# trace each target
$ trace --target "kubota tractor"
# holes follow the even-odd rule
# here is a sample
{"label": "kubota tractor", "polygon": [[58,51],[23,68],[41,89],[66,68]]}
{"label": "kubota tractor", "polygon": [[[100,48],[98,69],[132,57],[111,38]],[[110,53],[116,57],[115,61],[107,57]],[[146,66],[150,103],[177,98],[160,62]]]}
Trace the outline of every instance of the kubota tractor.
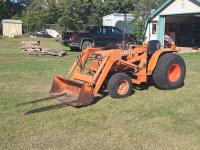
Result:
{"label": "kubota tractor", "polygon": [[139,46],[130,46],[129,50],[124,50],[120,47],[113,49],[104,50],[97,48],[89,48],[83,51],[79,54],[69,72],[66,77],[61,77],[59,74],[55,77],[50,93],[51,96],[56,97],[61,101],[75,107],[80,107],[88,105],[93,103],[95,97],[101,89],[107,90],[109,94],[112,98],[123,98],[131,95],[132,91],[133,85],[139,85],[143,83],[147,83],[149,78],[151,78],[156,87],[160,89],[165,90],[175,89],[181,87],[184,83],[185,76],[186,72],[186,68],[184,60],[177,54],[178,50],[175,46],[165,49],[161,47],[159,41],[150,41],[148,46],[143,45]]}

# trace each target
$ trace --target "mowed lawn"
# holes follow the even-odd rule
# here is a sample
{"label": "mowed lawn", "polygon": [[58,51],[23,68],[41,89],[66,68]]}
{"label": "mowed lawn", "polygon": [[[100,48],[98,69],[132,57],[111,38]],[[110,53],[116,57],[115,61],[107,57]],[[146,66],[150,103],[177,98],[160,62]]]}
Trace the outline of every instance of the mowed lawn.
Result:
{"label": "mowed lawn", "polygon": [[[42,112],[25,115],[27,111],[58,103],[56,101],[33,104],[17,107],[18,104],[31,100],[48,96],[54,76],[57,74],[67,74],[67,70],[72,64],[78,52],[68,52],[69,55],[61,58],[49,56],[42,57],[34,56],[28,56],[20,52],[19,48],[19,42],[23,40],[31,40],[28,38],[21,38],[19,39],[0,39],[0,149],[3,150],[61,150],[71,149],[82,150],[105,150],[109,149],[122,150],[162,150],[175,149],[186,150],[193,149],[200,150],[200,54],[181,54],[187,63],[187,74],[184,87],[176,90],[168,91],[161,91],[152,86],[147,89],[140,90],[136,90],[132,96],[121,100],[114,100],[108,96],[104,97],[95,104],[90,106],[79,109],[68,107]],[[44,47],[51,47],[63,50],[68,49],[52,39],[39,39]]]}

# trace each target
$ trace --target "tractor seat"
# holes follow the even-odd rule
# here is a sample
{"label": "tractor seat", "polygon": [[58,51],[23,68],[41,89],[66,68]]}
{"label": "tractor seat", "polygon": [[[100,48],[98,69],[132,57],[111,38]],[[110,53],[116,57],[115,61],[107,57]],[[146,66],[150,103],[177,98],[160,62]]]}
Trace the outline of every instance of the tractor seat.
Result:
{"label": "tractor seat", "polygon": [[160,41],[156,40],[151,40],[150,42],[149,40],[147,52],[148,58],[149,60],[151,58],[155,51],[159,50],[161,48],[161,44]]}

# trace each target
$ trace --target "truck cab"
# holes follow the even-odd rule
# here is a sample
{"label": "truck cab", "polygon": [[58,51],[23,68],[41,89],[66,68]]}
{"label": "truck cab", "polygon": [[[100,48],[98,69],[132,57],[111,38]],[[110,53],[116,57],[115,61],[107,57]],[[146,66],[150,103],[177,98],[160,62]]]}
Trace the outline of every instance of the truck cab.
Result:
{"label": "truck cab", "polygon": [[[67,44],[70,48],[72,50],[76,49],[83,50],[90,47],[104,47],[110,44],[118,44],[122,42],[123,38],[123,31],[122,31],[116,27],[106,26],[86,26],[84,32],[74,32],[70,35],[72,36],[67,38],[69,39],[65,39],[63,40],[67,40]],[[126,34],[125,39],[126,42],[131,42],[132,44],[136,44],[136,39],[132,36],[134,35]]]}

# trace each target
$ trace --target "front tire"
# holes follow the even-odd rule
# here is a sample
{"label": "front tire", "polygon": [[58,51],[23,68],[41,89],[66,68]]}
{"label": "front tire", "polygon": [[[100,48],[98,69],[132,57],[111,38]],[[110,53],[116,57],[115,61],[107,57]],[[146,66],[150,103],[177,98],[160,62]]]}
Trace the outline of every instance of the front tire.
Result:
{"label": "front tire", "polygon": [[132,89],[133,88],[132,81],[129,75],[128,75],[124,73],[117,73],[113,75],[112,76],[109,80],[107,85],[107,89],[109,94],[112,98],[123,98],[131,95]]}
{"label": "front tire", "polygon": [[159,59],[153,73],[152,78],[153,76],[153,81],[156,87],[157,87],[160,89],[167,90],[180,88],[184,83],[184,81],[186,73],[186,68],[184,60],[179,55],[172,53],[168,53],[163,55],[159,58]]}
{"label": "front tire", "polygon": [[92,48],[93,46],[92,42],[88,41],[84,41],[82,44],[81,49],[82,51],[88,48]]}

